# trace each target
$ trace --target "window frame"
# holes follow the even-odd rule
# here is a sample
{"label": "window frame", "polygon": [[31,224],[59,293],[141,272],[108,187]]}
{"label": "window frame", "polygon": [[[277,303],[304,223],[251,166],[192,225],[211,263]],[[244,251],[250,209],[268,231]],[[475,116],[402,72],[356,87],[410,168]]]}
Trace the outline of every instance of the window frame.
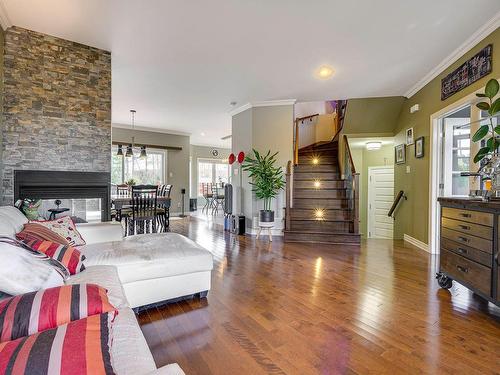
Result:
{"label": "window frame", "polygon": [[[166,169],[168,159],[168,155],[167,151],[162,149],[148,148],[147,151],[148,154],[157,154],[162,155],[161,172],[161,184],[167,184],[167,173]],[[125,168],[126,158],[125,156],[121,156],[121,184],[125,184]],[[112,158],[116,156],[117,147],[113,145],[111,155]],[[139,157],[137,152],[134,152],[133,158]],[[113,168],[113,161],[111,164],[111,168]],[[132,171],[132,177],[130,177],[135,179]],[[146,171],[147,169],[147,159],[146,161]],[[113,174],[113,171],[110,172]]]}

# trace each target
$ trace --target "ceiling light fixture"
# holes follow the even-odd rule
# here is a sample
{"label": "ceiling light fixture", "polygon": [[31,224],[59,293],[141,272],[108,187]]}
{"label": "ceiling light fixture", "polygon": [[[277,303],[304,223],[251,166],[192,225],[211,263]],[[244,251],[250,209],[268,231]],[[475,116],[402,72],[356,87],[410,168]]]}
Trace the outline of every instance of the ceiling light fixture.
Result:
{"label": "ceiling light fixture", "polygon": [[122,145],[118,145],[117,156],[123,156],[123,147]]}
{"label": "ceiling light fixture", "polygon": [[321,79],[327,79],[331,78],[334,74],[334,70],[332,67],[325,65],[324,65],[317,69],[317,76]]}
{"label": "ceiling light fixture", "polygon": [[382,142],[367,142],[366,145],[366,149],[370,151],[375,150],[379,150],[381,148]]}

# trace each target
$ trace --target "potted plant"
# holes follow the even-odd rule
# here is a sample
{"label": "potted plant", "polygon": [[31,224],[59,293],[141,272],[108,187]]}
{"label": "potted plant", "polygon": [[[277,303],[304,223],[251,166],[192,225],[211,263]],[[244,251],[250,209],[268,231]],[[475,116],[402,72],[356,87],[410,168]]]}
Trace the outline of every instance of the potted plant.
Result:
{"label": "potted plant", "polygon": [[253,149],[253,156],[246,156],[242,166],[243,170],[249,172],[249,176],[252,180],[251,184],[253,188],[252,189],[258,199],[262,199],[264,204],[264,209],[260,211],[260,222],[270,223],[274,221],[274,211],[271,210],[271,202],[284,187],[285,183],[283,176],[282,168],[276,165],[276,156],[278,152],[271,155],[271,151],[268,151],[266,155],[262,156],[257,150]]}
{"label": "potted plant", "polygon": [[474,162],[477,163],[486,158],[488,162],[483,162],[480,170],[481,174],[484,178],[491,178],[492,186],[492,190],[496,192],[500,191],[500,157],[499,153],[500,141],[500,125],[493,124],[493,118],[500,113],[500,97],[494,100],[500,90],[500,83],[495,79],[490,79],[486,85],[484,93],[477,93],[476,96],[487,100],[475,104],[480,110],[487,111],[488,115],[486,119],[481,122],[482,124],[472,137],[472,141],[477,142],[486,141],[474,157]]}

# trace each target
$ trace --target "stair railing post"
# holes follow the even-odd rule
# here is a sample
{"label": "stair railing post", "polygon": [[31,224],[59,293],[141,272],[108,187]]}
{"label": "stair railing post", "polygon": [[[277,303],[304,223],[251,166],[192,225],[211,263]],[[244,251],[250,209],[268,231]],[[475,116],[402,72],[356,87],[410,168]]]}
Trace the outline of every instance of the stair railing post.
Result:
{"label": "stair railing post", "polygon": [[294,152],[294,160],[293,162],[296,166],[298,163],[299,143],[299,122],[297,119],[295,122],[295,133]]}
{"label": "stair railing post", "polygon": [[293,165],[292,161],[288,161],[287,165],[286,174],[286,197],[285,220],[285,230],[289,230],[291,227],[291,213],[292,204],[293,196],[292,198],[293,185],[292,187],[293,181]]}
{"label": "stair railing post", "polygon": [[354,233],[359,233],[359,173],[354,173],[353,178],[354,178],[353,185],[354,192],[353,196],[354,204],[354,216],[353,221]]}

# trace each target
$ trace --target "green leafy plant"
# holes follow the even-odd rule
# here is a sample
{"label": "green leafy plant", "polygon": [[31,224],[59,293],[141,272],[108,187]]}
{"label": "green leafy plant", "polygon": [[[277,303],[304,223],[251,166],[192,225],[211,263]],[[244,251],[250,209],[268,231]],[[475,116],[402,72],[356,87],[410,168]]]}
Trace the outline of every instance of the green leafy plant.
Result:
{"label": "green leafy plant", "polygon": [[125,183],[126,185],[131,186],[135,186],[137,184],[136,180],[135,180],[132,178],[128,180]]}
{"label": "green leafy plant", "polygon": [[277,196],[280,190],[284,189],[285,183],[283,176],[283,172],[281,168],[275,165],[277,152],[271,155],[271,151],[268,151],[266,155],[262,156],[257,150],[253,149],[253,157],[247,155],[242,166],[243,170],[249,172],[249,176],[253,181],[249,183],[253,186],[252,191],[255,192],[257,198],[264,200],[264,210],[270,211],[271,207],[271,200]]}
{"label": "green leafy plant", "polygon": [[491,79],[486,85],[484,93],[477,93],[476,95],[481,98],[485,98],[489,101],[482,101],[476,104],[477,107],[482,110],[488,112],[489,124],[481,125],[472,138],[473,142],[478,142],[486,138],[486,146],[481,148],[474,157],[474,163],[478,162],[488,155],[497,154],[500,143],[500,125],[494,126],[493,121],[493,117],[500,112],[500,98],[494,99],[500,89],[500,83],[495,79]]}

